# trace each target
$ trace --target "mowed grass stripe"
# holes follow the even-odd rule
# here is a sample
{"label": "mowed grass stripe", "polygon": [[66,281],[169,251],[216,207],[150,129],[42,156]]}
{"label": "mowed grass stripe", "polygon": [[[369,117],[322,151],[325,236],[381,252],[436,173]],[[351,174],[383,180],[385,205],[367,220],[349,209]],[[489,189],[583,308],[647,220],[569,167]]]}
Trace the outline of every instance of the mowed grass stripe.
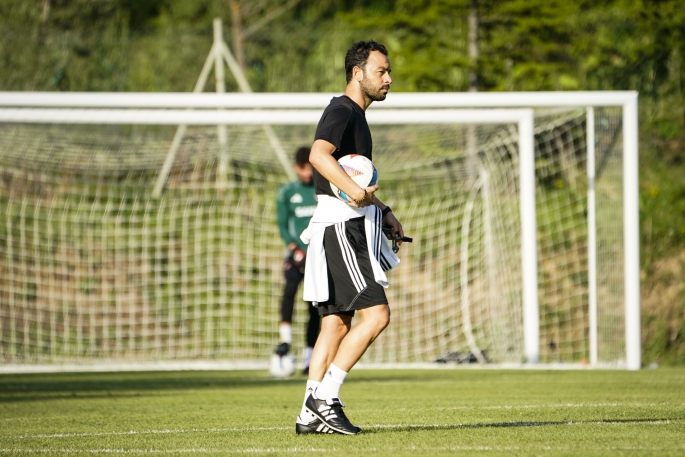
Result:
{"label": "mowed grass stripe", "polygon": [[19,454],[23,453],[28,454],[36,453],[87,454],[193,454],[254,454],[277,453],[314,453],[335,451],[335,448],[331,449],[321,448],[257,448],[237,449],[233,450],[227,449],[145,449],[117,449],[103,448],[101,449],[59,449],[55,450],[33,449],[0,449],[0,453]]}
{"label": "mowed grass stripe", "polygon": [[[424,430],[444,430],[464,428],[503,427],[525,427],[586,425],[590,424],[613,425],[639,424],[648,425],[658,425],[685,424],[685,419],[653,420],[628,419],[623,420],[575,421],[553,422],[519,422],[485,423],[470,424],[466,423],[452,424],[362,424],[358,425],[367,433],[376,430],[393,429],[401,431]],[[114,432],[88,433],[66,433],[8,436],[0,436],[0,439],[52,439],[119,436],[152,435],[161,435],[195,433],[208,433],[253,432],[265,432],[287,430],[295,430],[291,425],[287,427],[243,427],[199,429],[157,430],[135,430]]]}
{"label": "mowed grass stripe", "polygon": [[[292,448],[273,448],[217,449],[194,448],[188,449],[113,449],[109,448],[93,449],[58,449],[54,450],[38,449],[0,449],[1,454],[29,454],[52,453],[75,454],[203,454],[260,454],[283,453],[308,453],[337,452],[342,449],[336,447],[302,448],[298,447]],[[570,446],[542,446],[536,447],[504,446],[414,446],[407,448],[386,448],[380,449],[372,447],[364,448],[351,448],[351,452],[363,452],[374,453],[400,450],[405,451],[423,452],[438,451],[493,451],[497,452],[508,451],[573,451],[578,449]],[[642,451],[665,452],[685,450],[685,446],[667,447],[633,446],[598,446],[585,449],[589,451],[605,452],[610,451]]]}
{"label": "mowed grass stripe", "polygon": [[348,416],[365,430],[360,436],[296,436],[293,423],[302,403],[305,378],[299,377],[284,381],[273,380],[265,372],[197,372],[99,373],[35,375],[0,375],[0,451],[1,455],[59,454],[215,454],[286,455],[318,453],[392,456],[468,454],[507,455],[619,455],[638,452],[642,455],[685,455],[685,368],[661,368],[637,372],[605,371],[482,370],[361,370],[351,373],[341,391]]}

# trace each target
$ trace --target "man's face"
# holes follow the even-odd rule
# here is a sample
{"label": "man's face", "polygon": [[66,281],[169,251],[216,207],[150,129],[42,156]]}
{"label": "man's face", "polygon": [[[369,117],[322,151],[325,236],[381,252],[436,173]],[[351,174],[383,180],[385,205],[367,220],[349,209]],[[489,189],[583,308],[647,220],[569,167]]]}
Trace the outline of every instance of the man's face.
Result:
{"label": "man's face", "polygon": [[387,57],[379,51],[372,51],[369,55],[365,68],[363,70],[363,78],[360,82],[360,87],[362,91],[367,97],[373,101],[381,101],[385,99],[390,88],[392,81],[390,74],[391,70],[389,61]]}
{"label": "man's face", "polygon": [[313,173],[311,164],[308,163],[302,166],[298,164],[294,164],[293,168],[297,175],[300,181],[305,184],[311,184],[313,177]]}

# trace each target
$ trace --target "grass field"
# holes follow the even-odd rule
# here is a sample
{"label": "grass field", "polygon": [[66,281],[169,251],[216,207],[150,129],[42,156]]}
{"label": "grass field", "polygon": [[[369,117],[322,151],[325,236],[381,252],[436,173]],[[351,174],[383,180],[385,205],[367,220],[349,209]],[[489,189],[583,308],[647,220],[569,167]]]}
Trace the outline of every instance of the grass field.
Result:
{"label": "grass field", "polygon": [[358,436],[324,435],[296,436],[293,423],[301,405],[304,387],[303,376],[279,382],[260,372],[170,372],[0,375],[0,453],[5,455],[126,454],[194,455],[199,454],[299,455],[304,454],[423,456],[460,454],[465,455],[685,455],[685,368],[662,368],[638,371],[482,370],[458,369],[424,370],[353,370],[341,392],[350,419],[365,430]]}

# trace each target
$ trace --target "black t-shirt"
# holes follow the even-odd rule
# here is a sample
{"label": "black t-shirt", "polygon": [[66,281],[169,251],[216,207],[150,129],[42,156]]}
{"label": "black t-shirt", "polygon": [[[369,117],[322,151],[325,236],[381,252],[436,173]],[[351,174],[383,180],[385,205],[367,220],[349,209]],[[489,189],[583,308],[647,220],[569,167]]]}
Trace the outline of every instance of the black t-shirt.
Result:
{"label": "black t-shirt", "polygon": [[[316,129],[315,140],[322,139],[337,147],[332,155],[337,160],[346,155],[353,154],[363,155],[372,161],[372,140],[370,130],[364,112],[360,106],[347,96],[343,95],[333,98],[328,106],[324,111]],[[334,195],[330,187],[330,182],[314,168],[313,175],[316,194]]]}

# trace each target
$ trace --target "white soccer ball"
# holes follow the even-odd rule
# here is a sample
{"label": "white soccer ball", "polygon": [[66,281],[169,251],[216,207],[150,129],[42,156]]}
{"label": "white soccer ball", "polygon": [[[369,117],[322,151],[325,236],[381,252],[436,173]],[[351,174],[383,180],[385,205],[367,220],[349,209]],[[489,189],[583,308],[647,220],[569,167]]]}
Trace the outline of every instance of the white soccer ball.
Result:
{"label": "white soccer ball", "polygon": [[292,355],[288,354],[281,356],[277,354],[272,354],[269,361],[269,370],[270,374],[276,378],[286,378],[290,377],[295,373],[296,369],[296,360]]}
{"label": "white soccer ball", "polygon": [[[372,161],[362,155],[355,154],[352,154],[341,157],[338,161],[341,167],[360,187],[365,188],[369,186],[377,184],[378,180],[378,172]],[[335,196],[347,203],[353,200],[340,190],[333,183],[329,183]]]}

